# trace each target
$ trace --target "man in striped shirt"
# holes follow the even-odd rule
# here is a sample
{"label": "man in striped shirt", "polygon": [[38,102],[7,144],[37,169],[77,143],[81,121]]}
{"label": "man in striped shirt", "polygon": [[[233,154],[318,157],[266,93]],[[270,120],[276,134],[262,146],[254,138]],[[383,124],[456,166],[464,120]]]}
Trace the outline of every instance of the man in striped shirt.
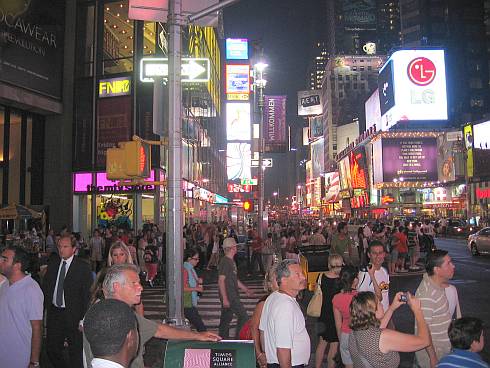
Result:
{"label": "man in striped shirt", "polygon": [[479,318],[466,317],[452,321],[449,328],[448,333],[451,343],[453,349],[452,353],[442,358],[438,363],[437,368],[451,368],[455,367],[468,368],[489,368],[488,364],[484,362],[478,353],[484,348],[483,326],[482,322]]}
{"label": "man in striped shirt", "polygon": [[443,250],[436,250],[428,256],[426,271],[415,295],[421,301],[421,308],[426,322],[430,330],[432,343],[426,349],[416,352],[416,359],[415,366],[422,368],[434,368],[439,360],[450,352],[451,346],[448,335],[448,330],[451,320],[449,309],[444,286],[453,277],[454,273],[455,267],[447,251]]}

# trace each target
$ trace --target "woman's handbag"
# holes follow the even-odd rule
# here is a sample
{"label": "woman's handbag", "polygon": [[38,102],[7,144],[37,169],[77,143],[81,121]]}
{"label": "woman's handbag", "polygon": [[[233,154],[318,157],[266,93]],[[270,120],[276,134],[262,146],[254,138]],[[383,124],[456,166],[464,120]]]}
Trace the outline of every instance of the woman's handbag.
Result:
{"label": "woman's handbag", "polygon": [[321,273],[318,278],[317,283],[314,294],[311,299],[308,305],[307,310],[307,315],[313,317],[320,317],[322,306],[323,297],[321,287],[321,281],[323,274],[324,273]]}

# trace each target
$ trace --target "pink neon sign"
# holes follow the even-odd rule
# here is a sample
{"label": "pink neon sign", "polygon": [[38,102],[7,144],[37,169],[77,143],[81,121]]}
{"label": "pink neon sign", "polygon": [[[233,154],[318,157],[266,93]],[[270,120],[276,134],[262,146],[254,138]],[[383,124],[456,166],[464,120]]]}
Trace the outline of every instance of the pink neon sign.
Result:
{"label": "pink neon sign", "polygon": [[[105,172],[100,172],[96,174],[96,183],[92,183],[92,173],[73,173],[73,182],[74,192],[80,193],[103,192],[117,192],[140,191],[145,191],[154,190],[154,186],[152,184],[132,185],[118,185],[118,182],[107,179],[107,176]],[[155,181],[155,171],[151,170],[150,177],[143,180],[146,182],[150,182]]]}

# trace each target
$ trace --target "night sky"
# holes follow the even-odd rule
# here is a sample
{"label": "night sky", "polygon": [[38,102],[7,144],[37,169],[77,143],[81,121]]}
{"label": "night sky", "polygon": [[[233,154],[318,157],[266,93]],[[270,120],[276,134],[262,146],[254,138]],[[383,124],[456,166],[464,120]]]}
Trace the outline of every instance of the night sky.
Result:
{"label": "night sky", "polygon": [[[224,25],[225,37],[247,38],[251,40],[261,40],[264,52],[265,62],[269,65],[266,76],[267,82],[265,94],[272,95],[288,95],[287,116],[287,124],[295,126],[302,126],[302,119],[297,116],[296,96],[298,90],[306,89],[307,81],[307,68],[313,57],[313,46],[318,39],[323,39],[322,32],[324,28],[322,24],[325,18],[323,7],[319,6],[326,1],[312,0],[242,0],[224,10]],[[266,170],[265,185],[265,198],[270,197],[272,192],[279,190],[281,196],[286,197],[288,182],[285,177],[288,163],[287,154],[265,154],[265,157],[272,157],[274,161],[274,167]]]}

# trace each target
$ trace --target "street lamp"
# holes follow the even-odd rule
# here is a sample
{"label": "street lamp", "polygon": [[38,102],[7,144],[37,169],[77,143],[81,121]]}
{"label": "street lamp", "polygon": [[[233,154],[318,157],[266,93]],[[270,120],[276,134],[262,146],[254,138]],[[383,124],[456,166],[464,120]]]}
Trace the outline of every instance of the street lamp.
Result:
{"label": "street lamp", "polygon": [[263,214],[264,190],[264,181],[263,158],[264,145],[263,140],[263,128],[264,90],[267,82],[264,78],[264,72],[268,65],[262,62],[259,62],[254,65],[254,86],[257,92],[256,99],[259,112],[259,143],[258,147],[259,155],[258,186],[259,191],[258,214],[258,233],[260,237],[264,238]]}

